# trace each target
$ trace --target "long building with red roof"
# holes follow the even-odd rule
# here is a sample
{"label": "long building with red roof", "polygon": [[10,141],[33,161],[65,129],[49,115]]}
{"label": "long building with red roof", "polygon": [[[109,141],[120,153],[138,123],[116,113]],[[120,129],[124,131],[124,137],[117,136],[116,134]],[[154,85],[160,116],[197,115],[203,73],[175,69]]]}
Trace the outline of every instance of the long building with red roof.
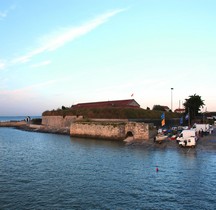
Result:
{"label": "long building with red roof", "polygon": [[140,108],[140,105],[133,99],[129,99],[125,100],[121,100],[107,101],[95,102],[83,103],[79,103],[75,105],[72,105],[71,109],[72,108],[107,108],[111,107],[128,108]]}

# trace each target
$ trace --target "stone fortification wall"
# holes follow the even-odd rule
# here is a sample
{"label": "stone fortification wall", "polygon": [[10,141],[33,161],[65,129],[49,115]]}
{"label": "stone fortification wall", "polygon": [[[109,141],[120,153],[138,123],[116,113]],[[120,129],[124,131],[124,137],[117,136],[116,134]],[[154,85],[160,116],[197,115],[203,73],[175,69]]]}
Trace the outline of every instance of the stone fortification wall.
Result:
{"label": "stone fortification wall", "polygon": [[125,124],[121,123],[122,124],[116,123],[111,123],[107,122],[105,125],[105,123],[93,122],[84,122],[80,123],[72,123],[70,129],[70,134],[71,136],[86,137],[96,138],[109,139],[114,139],[123,140],[125,136]]}
{"label": "stone fortification wall", "polygon": [[42,116],[42,125],[45,126],[51,127],[64,128],[68,127],[69,128],[72,122],[83,119],[83,117],[81,116],[64,116],[66,117],[60,116]]}
{"label": "stone fortification wall", "polygon": [[142,139],[147,140],[150,138],[149,133],[149,125],[145,123],[140,123],[130,122],[126,124],[125,129],[126,134],[130,132],[132,132],[133,136],[134,139],[138,140]]}
{"label": "stone fortification wall", "polygon": [[148,124],[142,123],[134,123],[136,122],[131,123],[131,122],[127,123],[107,122],[108,123],[96,122],[78,122],[80,123],[75,122],[71,124],[70,131],[70,136],[86,137],[99,138],[117,140],[123,140],[129,136],[132,136],[134,140],[148,140],[149,138],[149,128]]}
{"label": "stone fortification wall", "polygon": [[109,139],[118,140],[123,140],[129,136],[136,140],[147,140],[150,138],[149,131],[149,125],[144,123],[130,122],[127,120],[117,120],[113,119],[96,121],[94,120],[90,122],[80,122],[84,118],[81,116],[42,116],[42,127],[45,129],[49,129],[51,130],[56,129],[60,131],[63,130],[67,132],[72,136],[86,137],[97,138]]}
{"label": "stone fortification wall", "polygon": [[119,122],[117,123],[122,122],[128,122],[128,119],[101,119],[91,118],[91,121],[102,122]]}

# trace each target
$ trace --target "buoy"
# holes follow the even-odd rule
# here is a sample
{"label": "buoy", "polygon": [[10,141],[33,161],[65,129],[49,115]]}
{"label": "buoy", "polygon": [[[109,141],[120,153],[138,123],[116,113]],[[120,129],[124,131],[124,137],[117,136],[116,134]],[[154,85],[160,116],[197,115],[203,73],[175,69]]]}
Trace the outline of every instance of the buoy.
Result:
{"label": "buoy", "polygon": [[157,166],[156,168],[156,172],[160,171],[159,170]]}

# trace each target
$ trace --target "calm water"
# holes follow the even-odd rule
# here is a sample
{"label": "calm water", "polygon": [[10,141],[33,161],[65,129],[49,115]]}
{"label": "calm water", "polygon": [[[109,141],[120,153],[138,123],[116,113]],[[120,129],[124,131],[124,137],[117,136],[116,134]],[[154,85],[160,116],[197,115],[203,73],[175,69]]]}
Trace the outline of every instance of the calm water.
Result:
{"label": "calm water", "polygon": [[[216,156],[215,151],[210,152],[179,150],[148,150],[143,148],[126,146],[122,143],[113,141],[108,141],[72,138],[62,135],[27,132],[10,128],[0,128],[0,209],[95,209],[200,209],[216,209]],[[158,165],[159,172],[155,172]]]}

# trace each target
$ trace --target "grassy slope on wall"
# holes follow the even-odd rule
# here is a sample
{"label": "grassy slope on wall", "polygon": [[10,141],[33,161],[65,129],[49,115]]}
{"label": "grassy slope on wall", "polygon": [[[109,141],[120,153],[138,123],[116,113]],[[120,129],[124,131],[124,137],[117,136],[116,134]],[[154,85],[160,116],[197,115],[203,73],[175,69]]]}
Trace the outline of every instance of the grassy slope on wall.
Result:
{"label": "grassy slope on wall", "polygon": [[[72,109],[69,108],[65,109],[61,109],[49,111],[46,111],[41,115],[46,116],[72,116],[70,115],[82,116],[86,119],[90,118],[105,119],[160,119],[162,112],[162,111],[147,110],[143,109],[123,108],[86,108]],[[181,114],[169,112],[165,112],[166,118],[167,119],[176,118],[180,118]]]}

